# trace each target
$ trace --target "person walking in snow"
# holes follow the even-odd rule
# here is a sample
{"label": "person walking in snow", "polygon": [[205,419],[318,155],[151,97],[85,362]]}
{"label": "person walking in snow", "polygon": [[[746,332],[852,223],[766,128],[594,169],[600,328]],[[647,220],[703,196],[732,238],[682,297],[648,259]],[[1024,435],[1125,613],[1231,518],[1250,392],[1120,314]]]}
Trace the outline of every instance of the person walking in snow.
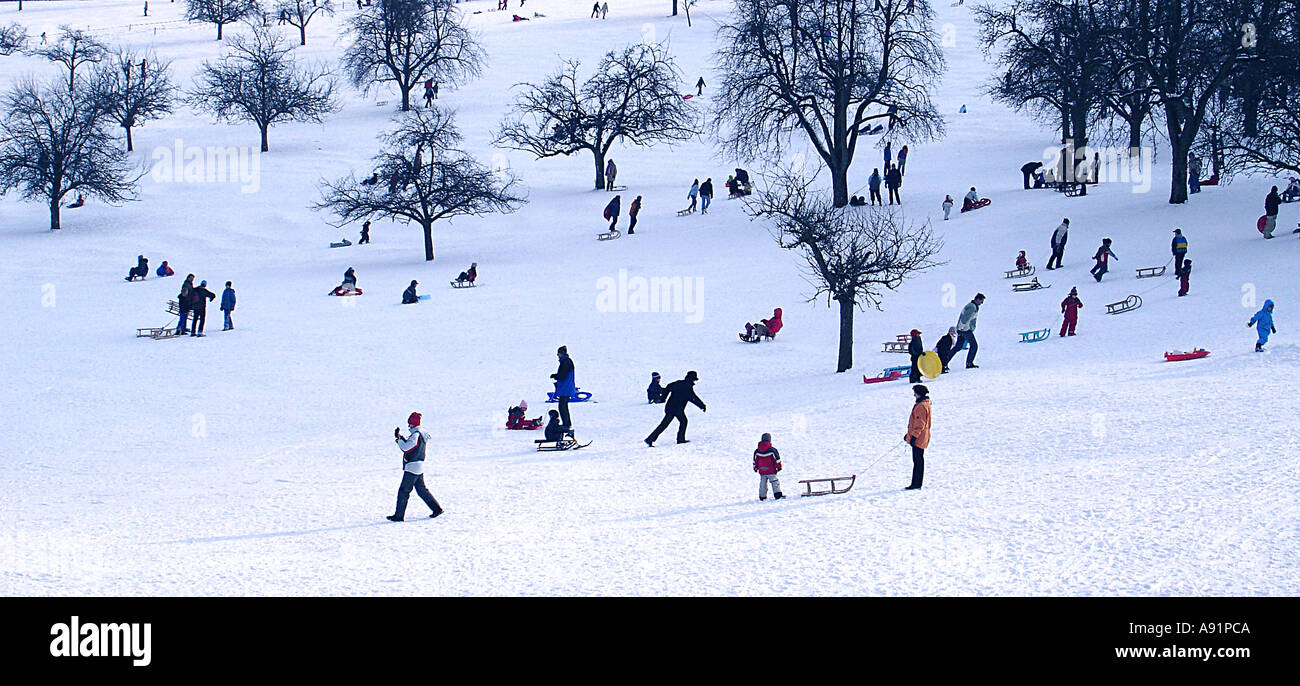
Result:
{"label": "person walking in snow", "polygon": [[425,81],[424,99],[426,108],[431,106],[434,98],[433,89],[433,84],[431,78]]}
{"label": "person walking in snow", "polygon": [[621,208],[621,195],[615,195],[607,205],[604,211],[604,217],[610,220],[610,225],[608,230],[612,232],[616,230],[616,226]]}
{"label": "person walking in snow", "polygon": [[1277,186],[1272,186],[1270,193],[1266,196],[1265,203],[1265,216],[1264,237],[1268,239],[1274,238],[1273,233],[1276,227],[1276,222],[1280,204],[1280,199]]}
{"label": "person walking in snow", "polygon": [[885,182],[888,190],[889,204],[892,205],[896,202],[901,205],[901,199],[899,195],[899,188],[901,187],[902,177],[897,166],[891,165],[887,173]]}
{"label": "person walking in snow", "polygon": [[940,338],[935,348],[935,352],[940,358],[942,365],[942,369],[941,373],[949,373],[948,363],[959,349],[958,345],[959,337],[956,327],[950,327],[946,335]]}
{"label": "person walking in snow", "polygon": [[574,364],[567,351],[567,346],[561,346],[557,349],[558,365],[557,372],[551,375],[555,383],[555,395],[559,404],[558,407],[564,430],[568,431],[572,429],[572,424],[569,412],[569,401],[577,392]]}
{"label": "person walking in snow", "polygon": [[642,206],[642,196],[638,195],[631,204],[629,208],[629,219],[630,221],[628,234],[632,236],[635,232],[634,230],[637,223],[637,218]]}
{"label": "person walking in snow", "polygon": [[1067,329],[1069,336],[1074,336],[1078,317],[1078,310],[1083,307],[1082,301],[1078,298],[1077,287],[1072,287],[1070,294],[1061,302],[1061,309],[1063,316],[1063,322],[1058,336],[1063,337],[1067,335]]}
{"label": "person walking in snow", "polygon": [[1174,235],[1171,242],[1171,249],[1175,270],[1174,276],[1180,275],[1182,267],[1188,248],[1188,240],[1183,236],[1180,228],[1176,228],[1172,231]]}
{"label": "person walking in snow", "polygon": [[223,313],[224,322],[222,331],[233,330],[232,315],[236,305],[236,294],[232,286],[232,281],[227,281],[223,290],[220,308]]}
{"label": "person walking in snow", "polygon": [[695,179],[688,192],[688,197],[690,201],[689,211],[692,212],[696,209],[700,188],[698,179]]}
{"label": "person walking in snow", "polygon": [[1189,290],[1189,280],[1192,261],[1189,259],[1184,259],[1182,269],[1178,276],[1180,280],[1180,289],[1177,296],[1184,296],[1188,294]]}
{"label": "person walking in snow", "polygon": [[891,166],[892,160],[892,143],[887,141],[884,147],[883,154],[884,167],[888,170]]}
{"label": "person walking in snow", "polygon": [[593,4],[592,14],[591,12],[590,18],[599,18],[600,14],[600,4],[601,3],[597,2]]}
{"label": "person walking in snow", "polygon": [[1110,258],[1118,259],[1111,249],[1112,240],[1109,238],[1104,238],[1101,245],[1094,256],[1096,263],[1090,271],[1097,282],[1101,282],[1103,276],[1108,270],[1108,262]]}
{"label": "person walking in snow", "polygon": [[756,449],[753,454],[753,470],[760,475],[759,500],[764,502],[767,497],[768,486],[771,485],[774,499],[784,499],[777,475],[782,468],[779,452],[771,443],[772,439],[770,433],[763,433]]}
{"label": "person walking in snow", "polygon": [[930,401],[927,387],[921,384],[917,384],[913,386],[915,402],[909,418],[908,428],[904,441],[912,447],[913,469],[911,484],[904,490],[916,490],[922,487],[924,472],[924,453],[930,443],[932,418]]}
{"label": "person walking in snow", "polygon": [[177,335],[185,335],[187,331],[188,320],[192,302],[195,275],[188,274],[183,283],[176,300],[180,317],[177,329]]}
{"label": "person walking in snow", "polygon": [[909,383],[919,383],[921,378],[921,373],[918,366],[918,361],[925,353],[924,345],[921,339],[921,331],[917,329],[911,329],[908,347],[908,352],[911,362],[911,367],[909,373]]}
{"label": "person walking in snow", "polygon": [[979,367],[974,362],[978,348],[978,343],[975,336],[975,331],[979,309],[985,301],[985,295],[979,292],[972,301],[965,306],[960,314],[956,327],[959,337],[957,350],[969,348],[965,367],[969,369]]}
{"label": "person walking in snow", "polygon": [[208,302],[215,299],[216,295],[206,288],[206,280],[202,280],[199,286],[194,288],[191,292],[191,310],[193,319],[190,332],[190,336],[201,337],[206,336],[203,332],[206,319],[206,307]]}
{"label": "person walking in snow", "polygon": [[604,2],[601,7],[601,20],[606,19],[608,14],[609,8],[608,2]]}
{"label": "person walking in snow", "polygon": [[905,175],[905,168],[909,150],[907,145],[904,145],[900,150],[898,154],[898,167],[900,176]]}
{"label": "person walking in snow", "polygon": [[607,163],[605,170],[606,184],[606,189],[609,191],[614,191],[615,184],[615,180],[617,173],[617,168],[612,158]]}
{"label": "person walking in snow", "polygon": [[1255,352],[1262,352],[1264,345],[1268,342],[1270,334],[1276,334],[1273,318],[1274,303],[1271,299],[1265,301],[1263,308],[1255,314],[1247,325],[1247,328],[1255,326],[1258,333],[1258,340],[1255,346]]}
{"label": "person walking in snow", "polygon": [[701,96],[703,88],[707,86],[702,76],[698,79],[697,84],[697,96]]}
{"label": "person walking in snow", "polygon": [[950,195],[946,194],[944,200],[941,205],[944,213],[944,219],[945,221],[949,220],[951,210],[954,204],[954,202]]}
{"label": "person walking in snow", "polygon": [[710,176],[700,187],[701,207],[701,214],[706,214],[714,193],[713,186]]}
{"label": "person walking in snow", "polygon": [[[1062,259],[1068,236],[1068,231],[1070,222],[1068,218],[1064,218],[1062,222],[1053,232],[1051,239],[1051,254],[1045,268],[1049,270],[1060,268]],[[1055,260],[1056,267],[1051,266]]]}
{"label": "person walking in snow", "polygon": [[880,189],[881,189],[882,179],[879,169],[873,168],[872,174],[869,178],[869,193],[871,204],[876,205],[883,205]]}
{"label": "person walking in snow", "polygon": [[706,404],[695,393],[694,386],[698,379],[696,371],[689,371],[684,378],[670,383],[665,389],[667,396],[665,403],[665,417],[655,429],[644,441],[649,447],[653,447],[654,443],[665,429],[669,426],[674,419],[678,420],[677,444],[687,443],[686,432],[688,422],[685,412],[686,403],[693,403],[703,411],[707,412]]}
{"label": "person walking in snow", "polygon": [[420,429],[421,414],[413,411],[408,418],[408,436],[404,438],[399,428],[394,429],[395,441],[402,452],[403,470],[402,479],[397,496],[395,512],[386,519],[397,523],[403,521],[410,493],[413,489],[431,510],[430,518],[436,518],[444,512],[424,482],[424,462],[426,454],[428,436]]}
{"label": "person walking in snow", "polygon": [[368,220],[363,223],[360,234],[358,245],[362,244],[366,244],[370,242],[370,236],[369,234],[371,222]]}

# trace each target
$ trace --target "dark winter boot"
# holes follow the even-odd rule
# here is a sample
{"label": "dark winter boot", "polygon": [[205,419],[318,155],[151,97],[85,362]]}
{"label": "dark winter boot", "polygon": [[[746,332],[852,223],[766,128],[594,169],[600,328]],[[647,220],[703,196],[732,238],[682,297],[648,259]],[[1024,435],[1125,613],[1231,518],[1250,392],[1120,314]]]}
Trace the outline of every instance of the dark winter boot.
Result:
{"label": "dark winter boot", "polygon": [[778,491],[774,493],[774,499],[780,499],[784,498],[784,495],[780,492]]}
{"label": "dark winter boot", "polygon": [[1261,344],[1257,342],[1255,346],[1255,352],[1262,352],[1263,350],[1262,344]]}
{"label": "dark winter boot", "polygon": [[761,501],[765,501],[767,499],[766,496],[760,496],[759,500]]}
{"label": "dark winter boot", "polygon": [[654,447],[654,443],[648,438],[644,439],[643,439],[645,443],[648,447]]}
{"label": "dark winter boot", "polygon": [[429,517],[431,518],[435,518],[439,516],[445,512],[441,509],[438,509],[430,514]]}
{"label": "dark winter boot", "polygon": [[387,520],[394,522],[401,522],[405,519],[396,515],[387,516]]}

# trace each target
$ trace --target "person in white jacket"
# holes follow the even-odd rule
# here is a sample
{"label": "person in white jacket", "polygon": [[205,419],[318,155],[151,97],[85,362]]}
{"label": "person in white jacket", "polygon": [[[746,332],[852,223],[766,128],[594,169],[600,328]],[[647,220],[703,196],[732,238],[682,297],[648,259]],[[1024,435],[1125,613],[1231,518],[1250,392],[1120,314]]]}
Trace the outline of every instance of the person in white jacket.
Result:
{"label": "person in white jacket", "polygon": [[414,411],[408,418],[409,435],[403,439],[400,429],[395,428],[394,433],[396,443],[403,453],[403,475],[397,498],[395,513],[386,519],[397,522],[403,521],[410,492],[414,489],[419,496],[431,509],[431,519],[444,513],[439,504],[426,487],[423,475],[423,467],[428,438],[420,428],[421,414]]}

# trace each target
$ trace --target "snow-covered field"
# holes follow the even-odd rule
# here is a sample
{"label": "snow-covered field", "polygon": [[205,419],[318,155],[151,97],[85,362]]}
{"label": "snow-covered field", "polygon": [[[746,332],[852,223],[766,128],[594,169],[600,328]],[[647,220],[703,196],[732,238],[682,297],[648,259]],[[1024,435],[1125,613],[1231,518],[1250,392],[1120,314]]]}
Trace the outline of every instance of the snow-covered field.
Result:
{"label": "snow-covered field", "polygon": [[[668,41],[688,83],[721,81],[711,55],[725,0],[700,0],[691,29],[660,0],[618,0],[602,22],[579,0],[528,0],[532,21],[515,23],[490,0],[462,3],[490,56],[484,78],[441,93],[439,104],[455,109],[471,153],[514,167],[531,199],[518,213],[435,225],[437,261],[424,262],[418,228],[376,221],[371,245],[329,250],[328,242],[357,233],[312,210],[320,178],[366,172],[397,98],[344,88],[344,107],[324,123],[275,126],[254,193],[232,183],[141,182],[141,202],[65,211],[63,231],[51,234],[44,207],[2,197],[0,347],[0,592],[9,595],[1294,595],[1300,592],[1299,454],[1296,236],[1265,242],[1253,228],[1272,178],[1245,178],[1168,206],[1168,169],[1157,164],[1149,193],[1105,184],[1081,198],[1020,190],[1019,166],[1053,144],[1055,135],[979,94],[988,73],[967,8],[938,3],[938,26],[951,25],[947,72],[937,96],[950,132],[939,144],[912,145],[903,195],[910,218],[934,220],[948,261],[858,317],[855,370],[834,374],[837,311],[809,301],[797,256],[784,251],[732,201],[719,199],[708,216],[675,217],[693,177],[720,185],[734,166],[760,167],[751,160],[715,159],[711,142],[614,150],[625,206],[638,194],[646,200],[635,237],[597,243],[606,193],[591,191],[589,156],[539,161],[489,145],[516,82],[536,82],[570,56],[592,67],[603,52],[648,37]],[[54,35],[60,23],[89,29],[109,43],[151,48],[170,60],[184,89],[201,61],[221,55],[211,26],[180,22],[182,3],[153,3],[145,20],[136,1],[72,0],[0,7],[0,19]],[[924,490],[903,493],[912,464],[900,445],[913,398],[905,381],[867,386],[860,379],[906,358],[879,352],[880,342],[917,327],[929,347],[976,292],[988,294],[978,325],[981,370],[961,369],[930,382],[935,421]],[[181,279],[122,281],[138,253],[239,293],[235,332],[223,333],[213,306],[206,339],[136,340],[135,327],[162,325]],[[505,408],[523,398],[541,415],[559,344],[570,347],[580,385],[600,402],[572,405],[579,438],[595,442],[577,453],[533,453],[534,433],[505,431]],[[414,498],[405,524],[388,523],[401,462],[389,434],[415,409],[432,435],[426,478],[448,515],[430,522]],[[257,145],[253,125],[219,125],[184,107],[136,131],[134,160],[147,166],[158,147]],[[699,313],[624,313],[597,305],[603,286],[626,276],[680,278],[699,286]],[[662,415],[642,394],[652,370],[671,380],[697,369],[707,414],[691,409],[690,445],[640,443]],[[783,454],[785,493],[795,495],[798,479],[859,474],[848,495],[758,502],[749,453],[766,430]],[[1037,274],[1051,290],[1013,295],[1003,276],[1020,248],[1041,268],[1052,229],[1067,215],[1073,224],[1063,270]],[[1166,263],[1171,227],[1183,227],[1195,265],[1189,297],[1177,298],[1175,278],[1135,280],[1133,268]],[[337,17],[315,20],[299,57],[336,63],[349,4]],[[1262,355],[1244,324],[1267,297],[1276,301],[1278,334]],[[782,306],[786,325],[775,343],[742,345],[735,332]],[[939,201],[975,185],[993,206],[943,223]],[[1085,305],[1076,338],[1057,338],[1059,302],[1075,284]],[[1101,285],[1087,274],[1101,237],[1113,237],[1119,261]],[[0,57],[0,82],[54,69],[37,57]],[[326,297],[348,265],[357,268],[363,298]],[[455,291],[443,285],[476,260],[482,288]],[[880,152],[863,149],[852,173],[860,194]],[[1210,348],[1208,360],[1165,364],[1165,350]],[[1108,317],[1103,304],[1141,293],[1142,309]],[[411,278],[433,299],[410,308],[397,304]],[[1020,345],[1018,332],[1053,327],[1050,341]],[[1278,227],[1298,219],[1288,204]]]}

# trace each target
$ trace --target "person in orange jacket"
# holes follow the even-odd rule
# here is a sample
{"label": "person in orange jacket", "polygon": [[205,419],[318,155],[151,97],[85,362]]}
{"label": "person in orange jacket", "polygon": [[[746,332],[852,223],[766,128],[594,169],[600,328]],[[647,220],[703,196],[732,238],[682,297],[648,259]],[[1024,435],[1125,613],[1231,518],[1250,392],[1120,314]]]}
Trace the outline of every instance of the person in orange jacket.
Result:
{"label": "person in orange jacket", "polygon": [[912,448],[914,466],[911,484],[904,490],[916,490],[921,488],[924,471],[924,452],[930,441],[931,417],[931,406],[929,400],[927,386],[920,384],[915,384],[913,389],[916,400],[909,420],[908,431],[904,439]]}

